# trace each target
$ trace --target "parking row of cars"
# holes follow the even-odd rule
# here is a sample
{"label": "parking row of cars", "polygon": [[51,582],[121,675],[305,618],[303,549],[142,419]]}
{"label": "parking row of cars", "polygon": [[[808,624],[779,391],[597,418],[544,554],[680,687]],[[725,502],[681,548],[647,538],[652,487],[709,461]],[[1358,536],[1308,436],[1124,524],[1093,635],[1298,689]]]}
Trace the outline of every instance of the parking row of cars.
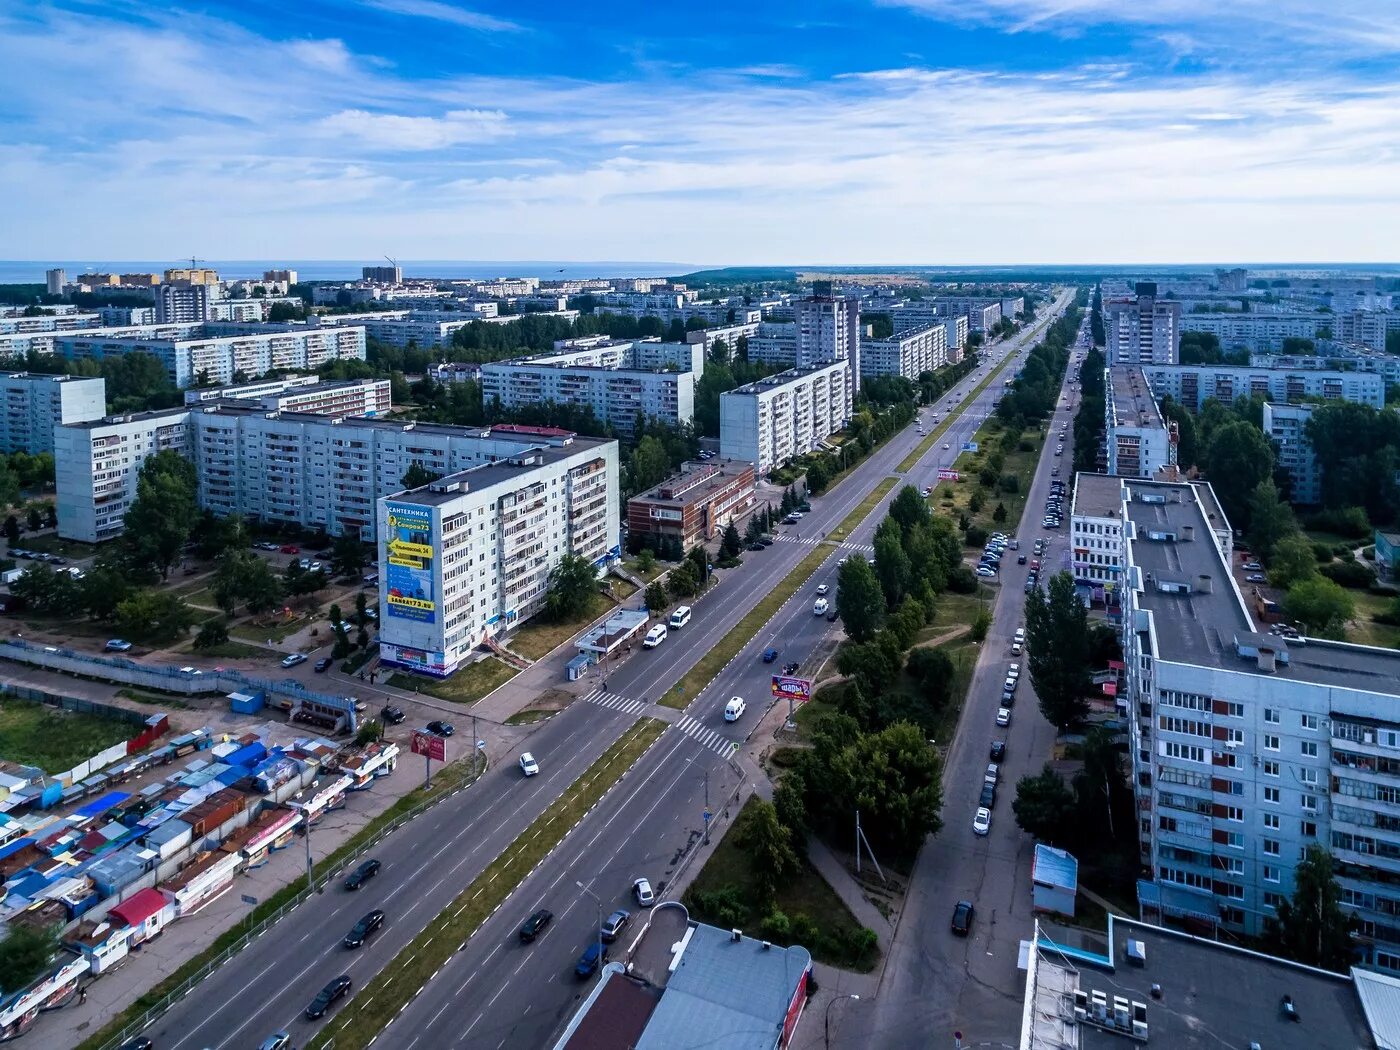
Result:
{"label": "parking row of cars", "polygon": [[994,577],[998,575],[1002,559],[1006,551],[1019,551],[1019,541],[1001,532],[995,532],[988,539],[976,569],[976,575],[983,577]]}
{"label": "parking row of cars", "polygon": [[54,565],[67,565],[67,560],[60,556],[45,552],[36,552],[21,548],[9,547],[9,556],[21,560],[31,560]]}

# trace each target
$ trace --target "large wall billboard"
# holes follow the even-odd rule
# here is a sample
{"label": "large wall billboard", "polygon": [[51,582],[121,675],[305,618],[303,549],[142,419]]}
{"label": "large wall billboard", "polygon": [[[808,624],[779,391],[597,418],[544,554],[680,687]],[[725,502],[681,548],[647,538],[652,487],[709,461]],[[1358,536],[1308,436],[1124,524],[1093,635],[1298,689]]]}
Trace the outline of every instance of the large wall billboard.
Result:
{"label": "large wall billboard", "polygon": [[432,543],[432,523],[430,509],[423,507],[393,502],[386,504],[387,514],[387,560],[381,586],[385,588],[388,616],[425,623],[434,623],[436,619],[436,599],[433,583],[433,563],[435,552]]}

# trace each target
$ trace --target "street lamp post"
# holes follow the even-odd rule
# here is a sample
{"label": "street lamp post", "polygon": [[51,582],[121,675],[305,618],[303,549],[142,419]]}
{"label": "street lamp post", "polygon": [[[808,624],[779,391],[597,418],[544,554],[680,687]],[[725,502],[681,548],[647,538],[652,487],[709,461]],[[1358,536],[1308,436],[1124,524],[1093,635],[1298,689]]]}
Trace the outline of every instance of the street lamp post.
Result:
{"label": "street lamp post", "polygon": [[594,900],[597,911],[597,921],[595,925],[598,951],[597,964],[600,972],[603,965],[603,949],[601,932],[602,918],[602,903],[599,897],[579,880],[575,880],[576,886]]}
{"label": "street lamp post", "polygon": [[843,999],[849,999],[858,1001],[862,997],[858,994],[851,993],[834,997],[827,1005],[824,1016],[824,1046],[829,1050],[830,1042],[830,1017],[831,1009],[835,1004]]}

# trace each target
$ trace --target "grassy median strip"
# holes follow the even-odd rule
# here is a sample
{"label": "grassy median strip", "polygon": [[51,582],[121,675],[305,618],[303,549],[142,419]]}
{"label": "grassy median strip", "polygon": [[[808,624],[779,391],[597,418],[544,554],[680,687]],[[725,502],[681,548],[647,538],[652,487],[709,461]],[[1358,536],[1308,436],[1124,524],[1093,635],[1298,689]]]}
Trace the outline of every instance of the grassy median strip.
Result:
{"label": "grassy median strip", "polygon": [[[294,900],[306,887],[303,873],[254,907],[242,920],[218,936],[213,943],[132,1003],[120,1014],[82,1042],[77,1050],[98,1050],[121,1034],[126,1026],[131,1025],[232,947],[257,926]],[[467,762],[457,761],[442,767],[433,777],[432,790],[415,789],[401,797],[315,866],[316,882],[322,882],[335,873],[368,842],[395,821],[404,818],[475,779],[475,773]]]}
{"label": "grassy median strip", "polygon": [[535,867],[545,858],[668,726],[658,719],[640,719],[575,781],[445,909],[371,981],[364,986],[319,1034],[305,1045],[311,1048],[356,1048],[368,1046]]}
{"label": "grassy median strip", "polygon": [[829,534],[829,538],[837,542],[844,541],[875,508],[880,502],[902,479],[890,476],[883,481],[864,498]]}

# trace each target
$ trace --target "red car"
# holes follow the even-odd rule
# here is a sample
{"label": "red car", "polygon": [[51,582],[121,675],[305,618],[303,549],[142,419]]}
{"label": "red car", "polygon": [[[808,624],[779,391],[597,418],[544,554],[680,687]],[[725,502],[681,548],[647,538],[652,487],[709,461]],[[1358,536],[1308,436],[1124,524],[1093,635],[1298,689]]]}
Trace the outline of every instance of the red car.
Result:
{"label": "red car", "polygon": [[284,545],[279,548],[281,553],[295,555],[300,553],[299,547],[292,545]]}

